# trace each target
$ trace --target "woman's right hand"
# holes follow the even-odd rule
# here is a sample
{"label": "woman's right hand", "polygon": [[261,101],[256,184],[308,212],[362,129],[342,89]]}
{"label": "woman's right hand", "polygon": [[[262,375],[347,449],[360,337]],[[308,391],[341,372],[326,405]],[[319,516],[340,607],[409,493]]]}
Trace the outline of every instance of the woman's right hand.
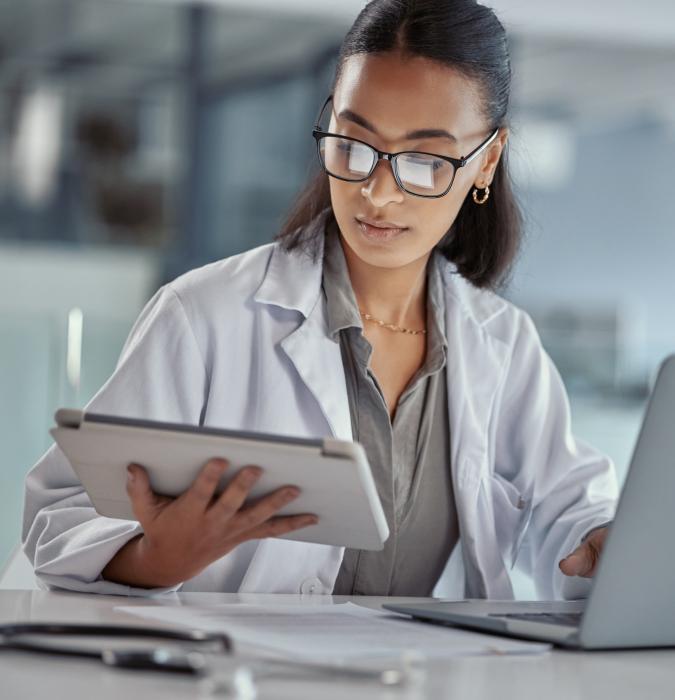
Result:
{"label": "woman's right hand", "polygon": [[136,517],[143,528],[144,534],[127,543],[108,563],[101,574],[108,580],[144,587],[169,587],[193,577],[246,540],[277,536],[317,523],[317,516],[309,514],[280,517],[275,514],[299,495],[298,487],[286,486],[269,494],[244,507],[244,501],[263,471],[257,466],[246,466],[239,471],[221,494],[216,495],[216,488],[228,466],[225,459],[212,459],[204,467],[188,490],[175,499],[153,493],[146,471],[141,466],[133,464],[128,467],[127,491]]}

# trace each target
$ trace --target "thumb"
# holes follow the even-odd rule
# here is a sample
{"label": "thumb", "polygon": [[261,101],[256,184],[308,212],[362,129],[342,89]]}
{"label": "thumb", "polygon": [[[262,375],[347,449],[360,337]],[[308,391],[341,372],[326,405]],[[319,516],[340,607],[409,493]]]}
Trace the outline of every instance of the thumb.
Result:
{"label": "thumb", "polygon": [[592,576],[596,561],[593,550],[589,543],[585,542],[578,547],[568,556],[559,562],[559,567],[564,574],[568,576],[580,576],[585,577]]}
{"label": "thumb", "polygon": [[127,468],[127,475],[126,490],[130,500],[134,514],[138,520],[143,525],[151,521],[155,518],[161,508],[164,504],[166,499],[164,499],[153,492],[146,470],[138,464],[130,464]]}

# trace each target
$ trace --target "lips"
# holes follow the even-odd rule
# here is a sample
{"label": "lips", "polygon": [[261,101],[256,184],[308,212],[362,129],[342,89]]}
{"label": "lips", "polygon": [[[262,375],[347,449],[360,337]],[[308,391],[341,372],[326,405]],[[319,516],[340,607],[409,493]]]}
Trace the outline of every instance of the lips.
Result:
{"label": "lips", "polygon": [[370,219],[363,217],[356,217],[356,221],[364,237],[371,242],[387,242],[405,234],[408,229],[397,224],[375,219]]}
{"label": "lips", "polygon": [[371,227],[385,229],[389,230],[398,229],[406,229],[407,227],[401,224],[388,221],[381,219],[373,219],[366,217],[360,216],[355,217],[359,223],[364,223]]}

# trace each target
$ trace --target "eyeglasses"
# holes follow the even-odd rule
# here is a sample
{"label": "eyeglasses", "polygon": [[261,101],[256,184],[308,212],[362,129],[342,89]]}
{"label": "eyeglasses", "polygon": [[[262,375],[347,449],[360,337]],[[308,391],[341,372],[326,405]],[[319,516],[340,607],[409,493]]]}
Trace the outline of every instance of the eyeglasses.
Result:
{"label": "eyeglasses", "polygon": [[338,179],[350,182],[361,182],[369,179],[380,159],[390,161],[394,177],[400,189],[411,195],[428,198],[439,198],[447,194],[451,188],[458,169],[467,165],[482,153],[495,138],[499,132],[498,128],[474,150],[466,156],[458,158],[424,152],[406,151],[391,153],[380,151],[362,140],[331,133],[323,130],[320,125],[325,108],[332,99],[331,94],[323,104],[316,121],[312,134],[316,141],[319,161],[327,174]]}

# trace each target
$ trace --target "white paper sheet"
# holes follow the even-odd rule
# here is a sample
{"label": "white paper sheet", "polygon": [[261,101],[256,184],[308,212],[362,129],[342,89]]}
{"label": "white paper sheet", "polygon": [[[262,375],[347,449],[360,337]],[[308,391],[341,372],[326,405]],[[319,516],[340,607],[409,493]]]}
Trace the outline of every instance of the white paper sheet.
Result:
{"label": "white paper sheet", "polygon": [[331,662],[367,659],[398,658],[407,651],[413,650],[427,658],[447,658],[470,655],[501,654],[535,654],[547,651],[552,645],[521,641],[411,621],[388,612],[375,610],[348,603],[328,605],[324,604],[283,605],[222,604],[211,606],[132,606],[116,607],[118,611],[165,623],[227,633],[237,643],[291,657],[320,662]]}

